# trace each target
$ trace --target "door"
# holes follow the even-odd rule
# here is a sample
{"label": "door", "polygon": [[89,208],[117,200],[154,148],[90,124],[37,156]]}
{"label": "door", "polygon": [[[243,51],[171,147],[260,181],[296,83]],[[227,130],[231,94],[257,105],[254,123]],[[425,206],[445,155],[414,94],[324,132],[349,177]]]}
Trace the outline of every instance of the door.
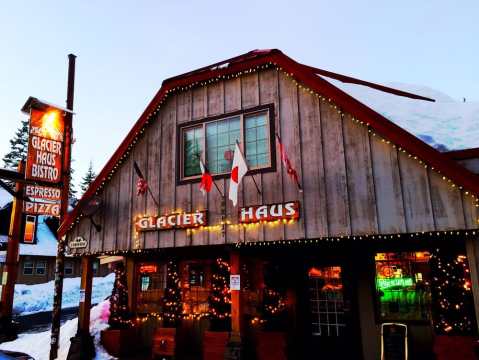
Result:
{"label": "door", "polygon": [[303,284],[304,288],[302,299],[297,304],[304,309],[298,309],[302,314],[303,332],[304,340],[301,358],[305,360],[328,359],[361,359],[358,343],[360,336],[352,311],[353,291],[352,287],[353,281],[349,281],[344,270],[344,266],[336,265],[329,265],[310,264],[305,271]]}

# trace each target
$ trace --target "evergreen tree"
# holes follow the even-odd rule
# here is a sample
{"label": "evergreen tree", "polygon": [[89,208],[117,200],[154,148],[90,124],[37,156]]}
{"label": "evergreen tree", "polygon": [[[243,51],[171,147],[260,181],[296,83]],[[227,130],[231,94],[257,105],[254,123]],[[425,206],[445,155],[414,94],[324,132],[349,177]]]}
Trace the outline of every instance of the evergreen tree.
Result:
{"label": "evergreen tree", "polygon": [[90,161],[88,169],[86,173],[82,179],[80,184],[80,188],[82,192],[83,195],[89,187],[91,183],[95,180],[96,176],[95,172],[93,170],[93,166],[92,161]]}
{"label": "evergreen tree", "polygon": [[211,294],[209,297],[209,305],[211,317],[211,326],[213,331],[226,331],[230,328],[231,306],[231,298],[229,286],[230,267],[228,263],[221,258],[219,258],[213,263],[212,272],[212,289]]}
{"label": "evergreen tree", "polygon": [[77,191],[75,187],[73,175],[74,175],[75,171],[72,165],[73,165],[74,160],[72,157],[71,161],[70,174],[69,197],[70,203],[72,206],[76,205],[77,201]]}
{"label": "evergreen tree", "polygon": [[433,300],[433,319],[437,334],[462,335],[468,335],[473,334],[475,321],[474,314],[474,305],[472,293],[470,273],[468,262],[466,256],[462,255],[458,255],[450,251],[443,251],[436,249],[431,255],[430,263],[431,267],[432,283],[431,287]]}
{"label": "evergreen tree", "polygon": [[27,119],[21,121],[21,126],[17,130],[13,137],[10,141],[10,150],[3,158],[4,166],[8,169],[17,170],[17,167],[20,160],[26,160],[27,151],[28,145],[28,134],[29,120]]}
{"label": "evergreen tree", "polygon": [[162,301],[163,304],[162,311],[164,319],[164,323],[166,327],[176,327],[177,324],[182,312],[181,295],[180,283],[178,271],[178,265],[176,260],[170,260],[167,265],[167,279],[165,292]]}
{"label": "evergreen tree", "polygon": [[128,308],[128,298],[127,281],[126,272],[123,263],[119,262],[116,266],[115,271],[115,279],[112,292],[110,299],[110,314],[108,322],[111,329],[118,329],[127,328],[131,326],[130,314]]}

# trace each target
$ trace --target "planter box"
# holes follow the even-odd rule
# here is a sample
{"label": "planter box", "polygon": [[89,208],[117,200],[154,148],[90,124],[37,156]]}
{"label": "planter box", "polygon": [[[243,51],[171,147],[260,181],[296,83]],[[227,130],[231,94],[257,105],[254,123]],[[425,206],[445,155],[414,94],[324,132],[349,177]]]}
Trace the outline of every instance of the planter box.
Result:
{"label": "planter box", "polygon": [[437,335],[434,340],[434,351],[437,360],[447,360],[454,359],[469,360],[473,360],[477,359],[474,352],[475,351],[476,337],[470,336],[459,336]]}
{"label": "planter box", "polygon": [[137,349],[138,340],[137,333],[137,329],[120,329],[118,330],[109,329],[101,331],[101,344],[110,355],[117,357],[128,355],[134,353]]}
{"label": "planter box", "polygon": [[229,338],[229,332],[221,332],[205,331],[203,339],[203,360],[224,360],[224,356],[226,348]]}
{"label": "planter box", "polygon": [[158,328],[154,334],[152,344],[152,356],[154,360],[157,357],[165,356],[174,357],[176,348],[176,328]]}
{"label": "planter box", "polygon": [[255,335],[255,344],[256,360],[287,360],[287,337],[285,332],[278,332],[258,331]]}

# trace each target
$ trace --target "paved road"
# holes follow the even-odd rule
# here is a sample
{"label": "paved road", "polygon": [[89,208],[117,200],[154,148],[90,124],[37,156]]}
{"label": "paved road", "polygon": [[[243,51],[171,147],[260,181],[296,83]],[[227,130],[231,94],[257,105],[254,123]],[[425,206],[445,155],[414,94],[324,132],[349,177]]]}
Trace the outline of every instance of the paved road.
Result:
{"label": "paved road", "polygon": [[[19,333],[36,333],[52,329],[51,328],[52,311],[47,311],[28,315],[19,316],[15,317],[15,321],[19,322]],[[78,307],[63,309],[61,316],[61,324],[70,319],[77,317]]]}

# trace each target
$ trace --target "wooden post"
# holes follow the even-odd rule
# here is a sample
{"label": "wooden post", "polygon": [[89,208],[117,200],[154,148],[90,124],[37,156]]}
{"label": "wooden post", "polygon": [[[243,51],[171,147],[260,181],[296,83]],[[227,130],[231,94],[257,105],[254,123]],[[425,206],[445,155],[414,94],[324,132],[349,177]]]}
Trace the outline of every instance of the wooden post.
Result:
{"label": "wooden post", "polygon": [[[14,197],[9,230],[6,261],[2,278],[1,310],[2,318],[3,319],[9,322],[11,321],[14,293],[14,287],[17,279],[19,256],[19,244],[21,236],[21,230],[23,205],[22,194],[23,196],[23,183],[17,181],[15,191],[22,196],[15,197]],[[21,160],[18,165],[18,173],[24,173],[25,169],[25,163]]]}
{"label": "wooden post", "polygon": [[[51,337],[50,360],[53,360],[57,358],[60,335],[60,327],[64,269],[65,245],[63,239],[58,238],[57,254],[56,258],[55,273],[54,292],[52,318]],[[73,112],[67,112],[64,117],[64,144],[62,164],[62,186],[60,216],[60,225],[65,219],[68,212],[71,163],[72,124]],[[67,96],[66,104],[68,110],[73,110],[74,92],[75,66],[75,55],[68,54],[69,62],[68,73]]]}
{"label": "wooden post", "polygon": [[93,270],[93,259],[87,256],[83,256],[81,262],[82,273],[81,274],[81,280],[80,297],[78,321],[78,329],[77,334],[89,334],[90,317],[91,299],[92,290]]}
{"label": "wooden post", "polygon": [[473,237],[468,237],[465,242],[466,248],[466,253],[468,261],[470,271],[471,281],[471,285],[473,296],[477,330],[479,330],[479,257],[479,253],[478,244],[479,238]]}
{"label": "wooden post", "polygon": [[[242,322],[242,317],[241,290],[231,290],[231,335],[232,339],[237,340],[241,340]],[[240,275],[241,270],[241,266],[240,255],[238,251],[232,251],[230,257],[230,275]]]}
{"label": "wooden post", "polygon": [[129,311],[136,311],[136,279],[135,266],[135,262],[134,258],[126,257],[125,266],[127,277],[128,300],[128,305]]}

